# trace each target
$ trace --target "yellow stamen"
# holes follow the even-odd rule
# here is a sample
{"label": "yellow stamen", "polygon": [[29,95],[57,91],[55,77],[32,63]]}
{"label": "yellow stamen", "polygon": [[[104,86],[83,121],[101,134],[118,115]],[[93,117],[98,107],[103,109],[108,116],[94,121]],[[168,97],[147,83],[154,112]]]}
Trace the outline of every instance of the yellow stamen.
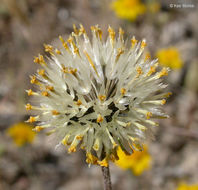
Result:
{"label": "yellow stamen", "polygon": [[149,72],[148,70],[147,76],[151,76],[150,75],[156,72],[156,68],[153,66],[151,66]]}
{"label": "yellow stamen", "polygon": [[33,95],[33,93],[32,89],[31,89],[27,90],[28,97],[29,96]]}
{"label": "yellow stamen", "polygon": [[132,48],[137,44],[138,40],[137,41],[133,35],[133,38],[131,40],[131,44]]}
{"label": "yellow stamen", "polygon": [[38,80],[37,81],[36,76],[31,76],[31,81],[30,79],[31,84],[40,84]]}
{"label": "yellow stamen", "polygon": [[146,118],[149,119],[151,119],[149,118],[153,115],[152,114],[151,112],[147,112],[146,114]]}
{"label": "yellow stamen", "polygon": [[162,102],[162,105],[166,104],[166,100],[164,99],[160,102]]}
{"label": "yellow stamen", "polygon": [[77,136],[76,137],[77,140],[82,140],[83,138],[83,136],[81,135],[79,135]]}
{"label": "yellow stamen", "polygon": [[141,48],[145,48],[147,45],[145,40],[144,39],[141,43]]}
{"label": "yellow stamen", "polygon": [[75,24],[73,24],[73,29],[75,34],[78,35],[79,33],[79,32]]}
{"label": "yellow stamen", "polygon": [[80,27],[79,32],[83,34],[86,34],[86,32],[82,24],[80,24]]}
{"label": "yellow stamen", "polygon": [[46,86],[46,88],[45,86],[46,90],[52,91],[53,92],[54,91],[54,87],[52,86]]}
{"label": "yellow stamen", "polygon": [[43,96],[47,96],[45,97],[49,96],[49,93],[47,91],[43,91],[41,94]]}
{"label": "yellow stamen", "polygon": [[45,52],[47,52],[53,55],[53,46],[45,44],[44,43]]}
{"label": "yellow stamen", "polygon": [[98,96],[99,100],[103,102],[106,98],[106,96],[104,95],[100,95]]}
{"label": "yellow stamen", "polygon": [[96,73],[97,76],[99,77],[98,73],[94,64],[88,53],[85,51],[84,52],[85,56],[86,55],[88,61]]}
{"label": "yellow stamen", "polygon": [[97,164],[98,162],[98,161],[97,157],[96,157],[90,153],[86,153],[86,162],[90,164]]}
{"label": "yellow stamen", "polygon": [[75,75],[77,71],[76,67],[75,69],[70,69],[69,73]]}
{"label": "yellow stamen", "polygon": [[120,56],[120,55],[124,53],[124,50],[120,48],[118,48],[116,58],[115,62],[116,61],[117,62]]}
{"label": "yellow stamen", "polygon": [[69,48],[67,44],[62,37],[63,36],[59,36],[60,41],[61,41],[64,48],[69,52],[70,52]]}
{"label": "yellow stamen", "polygon": [[42,65],[42,64],[46,65],[45,60],[44,62],[44,57],[43,56],[39,54],[39,56],[37,57],[35,57],[34,62]]}
{"label": "yellow stamen", "polygon": [[68,148],[68,153],[71,153],[76,152],[76,146],[70,146],[69,150]]}
{"label": "yellow stamen", "polygon": [[56,110],[52,110],[52,115],[59,115],[60,113]]}
{"label": "yellow stamen", "polygon": [[97,118],[97,123],[103,122],[104,118],[99,114]]}
{"label": "yellow stamen", "polygon": [[76,103],[76,105],[80,106],[82,104],[81,100],[78,100]]}
{"label": "yellow stamen", "polygon": [[70,135],[66,135],[62,141],[61,142],[62,144],[66,146],[68,143],[68,142]]}
{"label": "yellow stamen", "polygon": [[27,122],[32,123],[34,123],[36,121],[36,117],[34,117],[30,116],[28,120],[27,121]]}
{"label": "yellow stamen", "polygon": [[119,28],[119,37],[121,41],[123,40],[124,30],[121,28]]}
{"label": "yellow stamen", "polygon": [[111,40],[112,45],[113,45],[115,38],[115,31],[113,30],[114,29],[109,26],[108,31],[109,32],[109,36]]}
{"label": "yellow stamen", "polygon": [[126,89],[125,88],[121,88],[120,93],[121,91],[121,93],[123,97],[126,93]]}
{"label": "yellow stamen", "polygon": [[61,55],[61,51],[57,49],[55,50],[56,54]]}
{"label": "yellow stamen", "polygon": [[41,126],[36,126],[33,130],[37,132],[39,132],[45,128]]}
{"label": "yellow stamen", "polygon": [[45,72],[45,70],[44,69],[40,69],[39,71],[38,69],[38,74],[41,76],[46,77]]}
{"label": "yellow stamen", "polygon": [[101,41],[102,39],[102,30],[97,26],[91,26],[91,29],[95,34],[98,38],[100,38]]}
{"label": "yellow stamen", "polygon": [[26,110],[32,110],[32,105],[28,103],[29,104],[26,104],[25,108],[26,106]]}
{"label": "yellow stamen", "polygon": [[158,74],[159,79],[160,78],[164,76],[167,76],[168,74],[168,70],[165,66]]}
{"label": "yellow stamen", "polygon": [[138,78],[142,73],[143,75],[143,73],[142,69],[139,65],[136,70],[138,74],[137,75]]}
{"label": "yellow stamen", "polygon": [[101,161],[96,162],[101,166],[106,167],[108,167],[108,163],[107,158],[105,158]]}
{"label": "yellow stamen", "polygon": [[151,58],[150,54],[147,52],[145,57],[144,62],[145,62]]}

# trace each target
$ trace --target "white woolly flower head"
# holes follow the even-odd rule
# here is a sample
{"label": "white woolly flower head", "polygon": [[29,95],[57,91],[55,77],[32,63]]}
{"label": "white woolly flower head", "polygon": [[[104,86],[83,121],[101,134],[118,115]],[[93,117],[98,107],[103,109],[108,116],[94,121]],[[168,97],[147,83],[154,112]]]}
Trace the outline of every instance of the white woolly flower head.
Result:
{"label": "white woolly flower head", "polygon": [[107,166],[109,160],[119,159],[116,154],[118,145],[128,154],[132,154],[133,149],[141,149],[143,142],[152,137],[153,129],[158,124],[150,119],[155,118],[161,118],[168,117],[161,110],[161,105],[165,104],[166,99],[171,93],[162,93],[161,90],[167,86],[162,83],[161,77],[168,74],[168,68],[157,69],[158,65],[157,60],[150,61],[148,54],[144,53],[144,49],[146,45],[145,39],[139,42],[133,37],[129,48],[124,40],[124,32],[120,27],[118,38],[115,32],[110,26],[108,29],[109,35],[106,40],[102,40],[102,30],[97,26],[91,26],[92,36],[90,40],[85,30],[81,24],[78,30],[74,25],[74,31],[66,41],[60,35],[59,39],[63,45],[57,49],[50,45],[45,45],[45,50],[50,55],[46,59],[41,55],[35,58],[34,62],[40,64],[42,68],[38,71],[36,75],[31,76],[31,83],[38,87],[38,91],[27,90],[28,95],[33,95],[37,103],[37,107],[27,103],[26,110],[35,110],[38,114],[29,118],[28,122],[35,122],[39,124],[34,129],[38,131],[45,129],[49,129],[48,133],[56,133],[63,145],[68,146],[68,152],[75,152],[78,146],[86,151],[87,162],[93,164],[99,164],[103,166]]}

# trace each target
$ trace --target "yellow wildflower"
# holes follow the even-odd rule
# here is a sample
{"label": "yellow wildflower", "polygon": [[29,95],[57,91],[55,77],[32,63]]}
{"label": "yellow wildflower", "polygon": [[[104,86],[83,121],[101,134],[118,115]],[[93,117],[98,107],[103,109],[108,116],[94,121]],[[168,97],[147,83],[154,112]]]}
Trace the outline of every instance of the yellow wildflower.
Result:
{"label": "yellow wildflower", "polygon": [[184,184],[186,183],[182,183],[178,186],[177,190],[198,190],[198,184],[190,185]]}
{"label": "yellow wildflower", "polygon": [[118,18],[126,19],[132,21],[136,20],[136,19],[139,15],[143,15],[146,11],[146,8],[144,4],[139,0],[117,0],[112,3],[112,8],[115,12]]}
{"label": "yellow wildflower", "polygon": [[180,56],[180,54],[177,48],[173,47],[169,47],[171,48],[163,49],[159,50],[156,55],[158,57],[159,61],[160,64],[164,66],[169,67],[172,69],[179,69],[183,66],[183,62]]}
{"label": "yellow wildflower", "polygon": [[151,162],[151,156],[149,155],[147,147],[144,147],[144,150],[142,152],[138,151],[133,151],[135,152],[131,155],[127,155],[122,151],[120,147],[119,146],[117,153],[119,158],[120,159],[115,162],[120,168],[124,169],[128,169],[132,170],[133,174],[137,176],[141,175],[144,171],[150,168]]}
{"label": "yellow wildflower", "polygon": [[32,127],[29,125],[21,122],[16,124],[15,124],[10,127],[7,131],[8,135],[13,139],[14,143],[18,146],[22,146],[27,143],[32,143],[35,137],[35,133],[36,134],[33,130],[32,132]]}

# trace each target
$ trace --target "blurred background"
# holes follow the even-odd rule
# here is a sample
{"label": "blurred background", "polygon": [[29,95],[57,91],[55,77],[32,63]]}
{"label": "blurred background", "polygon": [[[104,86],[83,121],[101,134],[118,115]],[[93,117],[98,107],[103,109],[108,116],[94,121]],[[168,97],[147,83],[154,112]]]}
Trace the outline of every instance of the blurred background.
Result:
{"label": "blurred background", "polygon": [[145,145],[145,150],[141,153],[136,153],[131,156],[126,156],[120,151],[120,161],[115,164],[110,163],[113,190],[133,190],[137,189],[146,190],[198,190],[198,86],[198,9],[197,0],[168,0],[164,1],[154,0],[28,0],[0,0],[0,190],[98,190],[103,189],[103,182],[101,170],[97,165],[89,168],[85,161],[84,153],[80,151],[69,155],[64,147],[55,148],[55,142],[53,138],[46,136],[44,132],[37,134],[32,131],[32,126],[24,123],[28,116],[24,106],[28,101],[28,97],[24,90],[30,88],[29,75],[36,72],[37,66],[33,61],[34,56],[44,52],[43,43],[50,43],[60,35],[69,35],[73,28],[73,24],[83,24],[88,33],[91,25],[99,24],[103,31],[103,35],[107,36],[107,29],[110,24],[117,31],[120,26],[125,30],[125,37],[130,39],[134,35],[139,40],[146,38],[148,44],[147,49],[153,59],[157,57],[162,65],[171,68],[171,72],[165,80],[169,85],[168,90],[173,93],[164,107],[165,111],[170,115],[169,119],[160,121],[160,125],[156,135],[156,140]]}

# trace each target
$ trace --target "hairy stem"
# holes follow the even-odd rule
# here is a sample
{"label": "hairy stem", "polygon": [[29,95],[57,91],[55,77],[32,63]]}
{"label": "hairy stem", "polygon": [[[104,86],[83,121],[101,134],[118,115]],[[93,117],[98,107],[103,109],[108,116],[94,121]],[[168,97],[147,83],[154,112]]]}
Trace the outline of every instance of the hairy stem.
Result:
{"label": "hairy stem", "polygon": [[109,168],[109,166],[107,167],[102,166],[102,168],[101,166],[104,180],[104,190],[112,190],[111,181],[110,173]]}

